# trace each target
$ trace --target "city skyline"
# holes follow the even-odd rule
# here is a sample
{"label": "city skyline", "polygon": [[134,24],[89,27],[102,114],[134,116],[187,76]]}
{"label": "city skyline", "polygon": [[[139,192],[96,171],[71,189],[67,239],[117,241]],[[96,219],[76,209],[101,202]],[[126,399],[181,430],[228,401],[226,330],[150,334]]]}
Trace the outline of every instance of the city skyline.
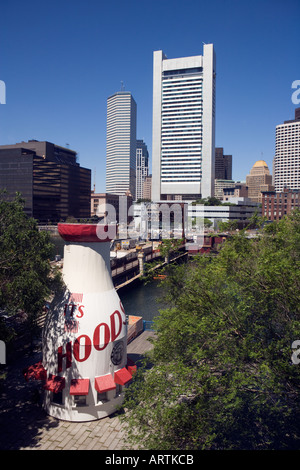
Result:
{"label": "city skyline", "polygon": [[[124,9],[121,2],[117,1],[113,5],[92,1],[87,4],[79,0],[69,4],[55,1],[46,5],[33,0],[25,3],[18,0],[3,5],[1,13],[3,23],[0,34],[1,45],[0,80],[6,84],[6,104],[0,104],[0,145],[7,145],[31,139],[52,141],[78,152],[80,165],[91,169],[97,193],[105,190],[106,137],[106,98],[123,87],[132,93],[138,106],[137,139],[143,139],[148,147],[150,160],[152,164],[152,56],[154,50],[164,50],[170,58],[202,54],[203,43],[213,43],[217,56],[216,147],[222,147],[233,156],[233,180],[244,180],[255,162],[260,159],[265,160],[271,170],[275,151],[275,127],[285,120],[293,119],[295,109],[300,104],[292,102],[293,82],[300,79],[297,30],[300,8],[299,2],[294,0],[253,2],[217,1],[213,4],[194,0],[150,3],[133,1]],[[114,27],[106,20],[114,16]],[[13,19],[14,29],[9,27]]]}

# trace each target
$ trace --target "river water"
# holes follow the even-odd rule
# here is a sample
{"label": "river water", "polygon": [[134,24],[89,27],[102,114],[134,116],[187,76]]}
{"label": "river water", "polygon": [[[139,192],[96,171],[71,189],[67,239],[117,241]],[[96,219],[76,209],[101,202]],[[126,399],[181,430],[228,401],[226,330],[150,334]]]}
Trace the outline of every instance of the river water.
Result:
{"label": "river water", "polygon": [[125,310],[126,315],[131,315],[143,317],[143,320],[152,321],[154,317],[159,315],[159,310],[167,306],[164,303],[161,299],[162,293],[162,289],[159,285],[159,281],[153,281],[144,285],[142,282],[129,287],[124,290],[117,291]]}

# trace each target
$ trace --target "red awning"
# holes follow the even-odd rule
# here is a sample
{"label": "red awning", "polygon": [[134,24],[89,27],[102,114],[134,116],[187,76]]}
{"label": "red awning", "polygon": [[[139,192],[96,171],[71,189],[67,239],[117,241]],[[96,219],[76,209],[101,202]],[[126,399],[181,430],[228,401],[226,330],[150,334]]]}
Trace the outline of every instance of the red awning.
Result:
{"label": "red awning", "polygon": [[127,366],[126,364],[127,369],[131,374],[132,375],[137,371],[137,367],[133,360],[131,360],[127,355]]}
{"label": "red awning", "polygon": [[112,240],[112,237],[109,236],[108,225],[91,224],[63,223],[58,223],[58,231],[60,235],[63,239],[67,241],[80,242],[107,242]]}
{"label": "red awning", "polygon": [[65,386],[65,379],[64,377],[54,376],[49,376],[49,378],[44,386],[44,389],[50,391],[54,393],[58,393],[58,392],[62,391]]}
{"label": "red awning", "polygon": [[37,362],[37,363],[30,366],[23,370],[23,374],[27,382],[31,379],[40,380],[46,380],[47,378],[47,373],[43,366],[42,361]]}
{"label": "red awning", "polygon": [[95,387],[97,391],[101,393],[112,390],[116,388],[116,385],[111,374],[108,374],[103,376],[97,377],[95,379]]}
{"label": "red awning", "polygon": [[115,384],[116,383],[122,385],[124,385],[129,382],[132,378],[132,375],[125,367],[115,372],[114,377]]}
{"label": "red awning", "polygon": [[88,395],[89,389],[89,379],[73,379],[71,380],[70,391],[70,395]]}

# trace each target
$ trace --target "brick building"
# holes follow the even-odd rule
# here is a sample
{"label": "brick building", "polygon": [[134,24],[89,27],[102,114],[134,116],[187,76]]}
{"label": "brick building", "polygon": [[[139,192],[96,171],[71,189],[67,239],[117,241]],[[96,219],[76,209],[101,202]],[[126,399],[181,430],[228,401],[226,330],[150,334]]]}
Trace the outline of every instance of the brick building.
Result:
{"label": "brick building", "polygon": [[266,216],[268,220],[272,221],[279,220],[286,215],[290,214],[293,209],[298,208],[300,209],[300,190],[292,190],[285,188],[282,192],[268,191],[262,191],[262,216]]}

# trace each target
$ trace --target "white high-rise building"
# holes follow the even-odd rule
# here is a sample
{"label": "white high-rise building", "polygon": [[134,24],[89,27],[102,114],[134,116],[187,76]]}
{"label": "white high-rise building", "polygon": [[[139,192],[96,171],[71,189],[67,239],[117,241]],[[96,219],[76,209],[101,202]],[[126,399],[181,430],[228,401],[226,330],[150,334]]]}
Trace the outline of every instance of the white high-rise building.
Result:
{"label": "white high-rise building", "polygon": [[152,155],[152,197],[153,201],[164,199],[190,199],[214,196],[215,148],[215,92],[216,62],[213,44],[206,44],[203,51],[203,55],[172,59],[168,59],[162,51],[155,51],[153,59],[153,132]]}
{"label": "white high-rise building", "polygon": [[136,179],[136,124],[137,108],[136,103],[130,92],[122,91],[114,94],[107,99],[107,138],[106,161],[106,192],[124,196],[124,194],[129,191],[135,199]]}
{"label": "white high-rise building", "polygon": [[276,133],[275,156],[273,163],[273,182],[276,192],[282,192],[286,188],[294,190],[300,190],[300,108],[295,110],[295,120],[286,121],[282,124],[276,126]]}
{"label": "white high-rise building", "polygon": [[144,185],[145,179],[148,175],[149,169],[149,153],[146,145],[143,140],[137,140],[136,155],[136,200],[144,198]]}

